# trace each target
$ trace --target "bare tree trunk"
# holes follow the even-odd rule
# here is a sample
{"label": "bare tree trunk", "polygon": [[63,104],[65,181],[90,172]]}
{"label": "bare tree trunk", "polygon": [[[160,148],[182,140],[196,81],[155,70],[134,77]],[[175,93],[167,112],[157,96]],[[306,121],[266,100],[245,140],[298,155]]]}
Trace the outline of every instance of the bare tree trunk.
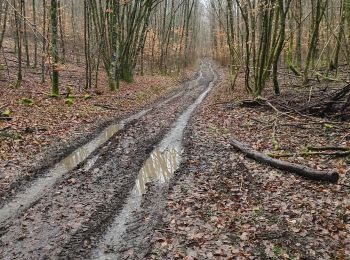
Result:
{"label": "bare tree trunk", "polygon": [[58,48],[57,44],[58,38],[58,4],[57,0],[51,0],[50,14],[51,18],[51,54],[53,59],[52,70],[52,95],[54,96],[58,96],[59,94],[59,74],[58,69],[59,71],[58,64],[59,66]]}
{"label": "bare tree trunk", "polygon": [[27,31],[26,16],[26,8],[25,1],[23,0],[21,0],[20,5],[21,13],[24,18],[25,19],[21,19],[21,24],[23,20],[23,38],[22,36],[24,43],[26,59],[26,66],[29,67],[30,65],[29,51],[28,40]]}
{"label": "bare tree trunk", "polygon": [[13,5],[16,10],[15,11],[15,25],[16,29],[15,34],[15,40],[17,52],[18,65],[17,78],[16,87],[19,87],[21,84],[23,79],[22,72],[22,39],[21,35],[22,25],[21,27],[22,22],[21,22],[17,8],[17,0],[13,0]]}
{"label": "bare tree trunk", "polygon": [[4,36],[6,31],[7,25],[8,13],[9,7],[9,3],[7,2],[5,3],[3,4],[5,4],[5,8],[2,10],[0,11],[4,11],[4,17],[2,21],[3,25],[2,23],[2,29],[0,37],[0,50],[2,49],[3,45]]}
{"label": "bare tree trunk", "polygon": [[36,9],[36,1],[34,0],[32,0],[33,23],[34,37],[34,62],[33,67],[36,68],[37,66],[37,56],[38,51],[37,34],[37,26]]}
{"label": "bare tree trunk", "polygon": [[59,24],[60,36],[61,49],[62,55],[61,59],[62,63],[65,63],[66,61],[66,56],[65,41],[64,37],[65,37],[64,33],[63,16],[63,11],[61,5],[61,1],[59,1],[57,2],[58,6],[58,20]]}
{"label": "bare tree trunk", "polygon": [[42,54],[41,65],[42,83],[46,82],[45,81],[45,66],[46,48],[46,44],[47,44],[45,36],[46,34],[46,20],[47,16],[46,7],[46,0],[43,0],[42,6],[43,8],[43,28],[42,35],[44,36],[42,39]]}
{"label": "bare tree trunk", "polygon": [[311,39],[309,45],[304,72],[304,83],[308,83],[308,75],[310,66],[313,61],[314,60],[319,36],[320,24],[325,13],[325,11],[327,6],[328,0],[317,0],[317,3],[315,13],[316,11],[315,18],[313,24]]}

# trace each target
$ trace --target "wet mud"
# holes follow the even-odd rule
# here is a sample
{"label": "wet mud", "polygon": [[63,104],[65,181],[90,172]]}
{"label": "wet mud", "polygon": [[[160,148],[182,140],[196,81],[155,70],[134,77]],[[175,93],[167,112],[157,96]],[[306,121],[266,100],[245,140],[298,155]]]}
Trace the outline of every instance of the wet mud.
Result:
{"label": "wet mud", "polygon": [[141,259],[145,258],[150,247],[150,242],[154,232],[154,228],[158,225],[163,212],[169,186],[168,182],[178,169],[183,158],[184,143],[184,133],[192,115],[197,107],[201,104],[208,93],[214,86],[217,80],[215,72],[211,69],[211,74],[207,76],[207,81],[203,82],[204,76],[200,79],[206,87],[205,91],[196,99],[176,121],[169,132],[152,153],[143,166],[141,170],[135,186],[126,203],[121,214],[116,217],[112,225],[100,242],[98,247],[93,253],[91,258],[94,259]]}
{"label": "wet mud", "polygon": [[[213,73],[209,64],[203,64],[197,79],[184,84],[183,89],[166,100],[160,102],[147,111],[127,121],[112,125],[93,140],[77,150],[59,163],[41,178],[34,180],[27,189],[17,195],[0,209],[0,259],[50,259],[54,258],[75,259],[98,258],[98,249],[108,244],[102,241],[112,241],[111,249],[116,239],[121,239],[124,245],[125,234],[129,234],[130,220],[134,219],[147,200],[149,187],[161,186],[157,189],[160,193],[154,194],[154,204],[149,200],[149,205],[162,205],[156,201],[161,198],[164,185],[179,165],[181,161],[182,143],[182,134],[176,136],[169,134],[177,126],[182,125],[176,132],[182,133],[187,124],[179,124],[183,116],[186,122],[200,102],[198,98],[206,92],[214,78]],[[135,202],[128,202],[135,197],[140,198]],[[186,114],[190,108],[190,114]],[[115,230],[119,230],[119,236]],[[155,181],[154,185],[149,183]]]}

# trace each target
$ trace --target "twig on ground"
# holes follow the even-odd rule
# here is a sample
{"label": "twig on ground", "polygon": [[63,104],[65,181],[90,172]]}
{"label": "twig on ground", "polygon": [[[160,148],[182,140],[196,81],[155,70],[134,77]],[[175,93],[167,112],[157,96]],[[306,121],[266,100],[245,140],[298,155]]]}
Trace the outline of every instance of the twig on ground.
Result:
{"label": "twig on ground", "polygon": [[10,121],[14,118],[11,117],[0,117],[0,121]]}
{"label": "twig on ground", "polygon": [[275,150],[277,150],[279,146],[279,144],[277,140],[276,135],[278,120],[278,116],[276,116],[276,117],[273,124],[272,134],[271,134],[273,146]]}
{"label": "twig on ground", "polygon": [[308,103],[312,102],[311,101],[312,94],[313,86],[311,86],[310,89],[309,94]]}
{"label": "twig on ground", "polygon": [[341,157],[348,156],[350,155],[350,151],[343,152],[339,152],[308,152],[296,153],[278,154],[274,154],[270,153],[267,155],[273,158],[283,158],[297,156],[315,156],[319,155],[332,156]]}
{"label": "twig on ground", "polygon": [[220,105],[231,104],[235,101],[227,101],[223,102],[213,103],[212,106]]}
{"label": "twig on ground", "polygon": [[344,184],[340,184],[338,185],[343,186],[349,188],[350,188],[350,185]]}
{"label": "twig on ground", "polygon": [[341,137],[343,138],[339,141],[342,142],[346,139],[348,139],[346,138],[350,136],[350,133],[349,133],[347,134],[343,137]]}
{"label": "twig on ground", "polygon": [[5,108],[10,105],[8,104],[10,103],[7,103],[3,105],[0,105],[0,110]]}
{"label": "twig on ground", "polygon": [[340,147],[332,146],[318,147],[314,147],[310,146],[306,148],[309,150],[314,151],[328,151],[326,150],[333,151],[350,151],[350,147]]}
{"label": "twig on ground", "polygon": [[118,108],[107,105],[99,104],[94,104],[94,106],[99,107],[106,109],[115,110],[121,110]]}
{"label": "twig on ground", "polygon": [[172,234],[179,235],[186,235],[186,233],[176,232],[165,229],[157,229],[157,231],[160,231]]}
{"label": "twig on ground", "polygon": [[252,117],[251,119],[256,122],[263,124],[269,124],[272,122],[264,122],[256,118],[254,118]]}
{"label": "twig on ground", "polygon": [[342,125],[345,123],[343,122],[332,121],[324,120],[318,120],[318,118],[304,114],[297,110],[293,108],[289,107],[285,105],[280,105],[282,106],[286,109],[290,109],[289,110],[294,112],[300,116],[309,119],[307,120],[312,120],[313,122],[306,123],[305,125],[308,124],[327,124],[338,125]]}
{"label": "twig on ground", "polygon": [[313,128],[303,126],[305,125],[309,125],[307,124],[299,124],[301,123],[293,124],[289,123],[287,124],[279,124],[280,126],[285,127],[293,127],[303,129],[315,129]]}
{"label": "twig on ground", "polygon": [[132,100],[136,100],[136,98],[130,97],[124,97],[126,96],[118,97],[118,96],[114,98],[119,99],[123,99]]}
{"label": "twig on ground", "polygon": [[2,132],[8,130],[12,127],[11,126],[7,126],[2,128],[1,127],[0,132]]}

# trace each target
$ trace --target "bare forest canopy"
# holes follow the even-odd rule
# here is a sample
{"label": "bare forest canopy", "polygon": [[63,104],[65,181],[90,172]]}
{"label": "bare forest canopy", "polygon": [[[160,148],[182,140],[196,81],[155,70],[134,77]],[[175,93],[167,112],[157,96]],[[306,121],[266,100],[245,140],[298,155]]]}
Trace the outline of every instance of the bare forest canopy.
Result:
{"label": "bare forest canopy", "polygon": [[242,71],[245,76],[245,88],[252,96],[260,97],[269,81],[273,83],[275,93],[280,94],[280,74],[293,73],[305,85],[314,80],[324,79],[332,81],[347,82],[349,73],[342,73],[349,69],[350,49],[350,0],[155,0],[93,0],[89,1],[75,0],[0,0],[0,34],[1,66],[6,67],[8,60],[17,60],[17,87],[21,84],[27,68],[36,68],[42,75],[43,82],[49,79],[52,84],[52,96],[59,95],[59,75],[67,63],[73,63],[85,68],[85,81],[84,88],[88,90],[97,86],[99,76],[102,72],[108,79],[108,88],[114,90],[118,88],[120,80],[131,82],[135,72],[140,73],[148,72],[166,74],[176,72],[192,64],[199,56],[209,56],[229,67],[233,84]]}

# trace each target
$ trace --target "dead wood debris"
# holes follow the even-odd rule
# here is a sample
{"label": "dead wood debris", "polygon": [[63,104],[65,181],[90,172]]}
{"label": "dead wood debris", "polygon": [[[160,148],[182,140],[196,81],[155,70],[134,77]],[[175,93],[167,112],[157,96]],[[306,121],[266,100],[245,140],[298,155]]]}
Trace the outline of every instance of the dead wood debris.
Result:
{"label": "dead wood debris", "polygon": [[285,171],[296,173],[298,175],[309,179],[322,181],[337,182],[339,178],[339,174],[333,170],[323,171],[313,169],[309,167],[293,163],[283,161],[272,158],[247,146],[247,145],[236,140],[232,139],[230,142],[231,145],[241,151],[249,157],[257,161]]}

